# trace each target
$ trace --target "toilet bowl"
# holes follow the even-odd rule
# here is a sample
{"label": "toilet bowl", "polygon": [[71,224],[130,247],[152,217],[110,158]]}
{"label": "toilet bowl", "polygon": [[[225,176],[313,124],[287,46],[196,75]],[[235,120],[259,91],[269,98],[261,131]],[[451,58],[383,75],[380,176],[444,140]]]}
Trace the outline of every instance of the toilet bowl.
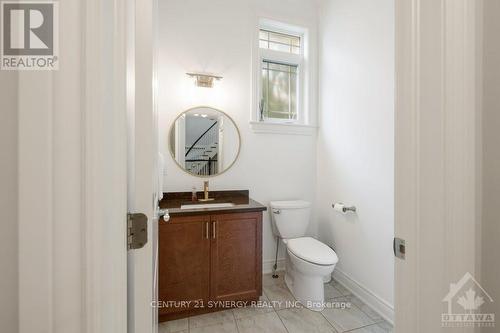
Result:
{"label": "toilet bowl", "polygon": [[330,280],[333,271],[338,260],[336,253],[327,245],[311,237],[304,237],[307,226],[309,223],[310,207],[310,203],[303,201],[275,201],[271,203],[271,210],[273,225],[276,235],[282,239],[287,248],[285,268],[286,269],[285,280],[287,286],[295,298],[308,309],[315,311],[320,311],[324,309],[324,282]]}
{"label": "toilet bowl", "polygon": [[324,281],[325,277],[330,277],[339,259],[333,250],[316,239],[307,237],[293,239],[287,240],[287,258],[285,280],[287,286],[298,301],[307,308],[314,311],[322,311],[324,308]]}

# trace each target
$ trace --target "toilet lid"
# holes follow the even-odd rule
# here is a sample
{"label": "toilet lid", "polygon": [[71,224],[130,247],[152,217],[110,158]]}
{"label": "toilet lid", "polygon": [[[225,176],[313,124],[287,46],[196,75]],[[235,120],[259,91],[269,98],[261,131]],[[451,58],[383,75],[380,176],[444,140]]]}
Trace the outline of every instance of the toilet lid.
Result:
{"label": "toilet lid", "polygon": [[309,237],[300,237],[302,238],[289,239],[287,245],[288,250],[296,256],[306,261],[320,265],[332,265],[338,263],[338,258],[335,252],[329,247],[323,243],[313,238]]}

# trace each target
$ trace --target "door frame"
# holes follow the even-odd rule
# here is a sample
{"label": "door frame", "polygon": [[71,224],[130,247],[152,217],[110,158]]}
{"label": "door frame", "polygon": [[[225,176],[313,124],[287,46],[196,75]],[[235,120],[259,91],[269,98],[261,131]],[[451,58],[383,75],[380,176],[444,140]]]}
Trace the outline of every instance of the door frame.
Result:
{"label": "door frame", "polygon": [[157,21],[155,16],[157,0],[131,0],[125,2],[129,4],[128,12],[129,20],[134,21],[126,23],[133,25],[131,35],[127,35],[127,43],[130,48],[127,56],[126,69],[130,76],[127,84],[128,134],[127,138],[129,146],[128,162],[130,169],[128,180],[128,212],[133,213],[142,213],[148,216],[147,228],[148,242],[141,248],[127,252],[127,291],[128,297],[127,308],[128,333],[154,333],[157,329],[157,312],[154,306],[157,296],[157,290],[155,284],[157,280],[157,239],[158,221],[157,214],[159,195],[159,183],[158,152],[156,100],[156,59],[155,52],[157,39],[155,25]]}
{"label": "door frame", "polygon": [[[396,2],[396,103],[395,126],[395,235],[406,240],[406,260],[395,259],[395,331],[410,333],[446,331],[441,326],[442,300],[448,291],[449,284],[458,281],[467,271],[479,278],[480,210],[481,164],[481,140],[482,0],[405,0]],[[465,328],[460,332],[471,332],[474,330]]]}

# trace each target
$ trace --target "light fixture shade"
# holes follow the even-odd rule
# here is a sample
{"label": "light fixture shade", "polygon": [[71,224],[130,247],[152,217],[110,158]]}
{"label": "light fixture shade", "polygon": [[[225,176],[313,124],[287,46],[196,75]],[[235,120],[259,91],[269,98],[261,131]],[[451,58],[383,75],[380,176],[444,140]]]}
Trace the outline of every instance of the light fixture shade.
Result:
{"label": "light fixture shade", "polygon": [[214,80],[218,80],[222,79],[222,76],[212,75],[214,74],[198,73],[185,73],[189,76],[194,78],[195,80],[195,85],[199,87],[212,88],[214,83]]}

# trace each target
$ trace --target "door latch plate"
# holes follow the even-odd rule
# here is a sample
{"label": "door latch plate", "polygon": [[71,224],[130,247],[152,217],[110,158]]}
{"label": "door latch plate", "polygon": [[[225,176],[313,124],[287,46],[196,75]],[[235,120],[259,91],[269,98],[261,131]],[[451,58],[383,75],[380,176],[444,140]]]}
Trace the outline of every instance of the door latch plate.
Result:
{"label": "door latch plate", "polygon": [[394,255],[398,258],[405,260],[405,254],[406,250],[405,245],[405,240],[400,238],[394,238],[393,245]]}

